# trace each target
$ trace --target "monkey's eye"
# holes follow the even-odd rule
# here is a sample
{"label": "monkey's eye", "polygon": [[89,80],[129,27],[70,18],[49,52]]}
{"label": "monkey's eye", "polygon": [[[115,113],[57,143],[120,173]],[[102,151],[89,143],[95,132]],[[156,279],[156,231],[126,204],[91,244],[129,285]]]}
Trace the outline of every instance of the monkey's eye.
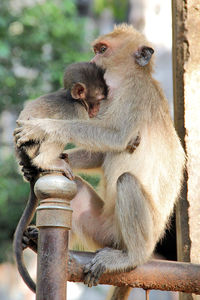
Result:
{"label": "monkey's eye", "polygon": [[107,46],[106,45],[102,45],[99,50],[100,55],[101,54],[103,53],[107,50]]}
{"label": "monkey's eye", "polygon": [[97,54],[102,54],[106,51],[108,47],[104,44],[98,44],[94,46],[94,53]]}

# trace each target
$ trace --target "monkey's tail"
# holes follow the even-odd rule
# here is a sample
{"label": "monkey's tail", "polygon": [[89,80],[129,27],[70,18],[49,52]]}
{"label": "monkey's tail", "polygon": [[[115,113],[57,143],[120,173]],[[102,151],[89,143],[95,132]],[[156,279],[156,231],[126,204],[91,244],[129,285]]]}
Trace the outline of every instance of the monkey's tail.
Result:
{"label": "monkey's tail", "polygon": [[16,259],[18,270],[22,278],[28,287],[34,292],[36,292],[36,285],[35,283],[30,276],[26,268],[23,257],[23,253],[22,242],[23,234],[25,230],[30,223],[34,215],[37,205],[38,202],[36,197],[34,193],[34,181],[30,181],[30,192],[28,201],[20,220],[18,224],[14,235],[13,246],[14,251]]}

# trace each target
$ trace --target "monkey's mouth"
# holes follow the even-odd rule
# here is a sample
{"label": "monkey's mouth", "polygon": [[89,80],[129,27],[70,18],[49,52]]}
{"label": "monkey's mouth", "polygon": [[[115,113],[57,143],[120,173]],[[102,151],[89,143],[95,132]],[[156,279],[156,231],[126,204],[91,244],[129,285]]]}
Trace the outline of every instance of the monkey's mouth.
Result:
{"label": "monkey's mouth", "polygon": [[100,108],[100,102],[101,101],[97,102],[94,104],[89,104],[89,109],[88,114],[90,118],[91,118],[95,117],[98,113]]}
{"label": "monkey's mouth", "polygon": [[82,105],[84,106],[86,111],[87,111],[90,118],[92,118],[96,117],[97,113],[98,114],[100,107],[100,101],[102,100],[97,101],[94,103],[90,103],[88,104],[85,100],[81,100]]}
{"label": "monkey's mouth", "polygon": [[100,101],[98,101],[94,103],[89,103],[89,104],[84,100],[80,101],[82,102],[82,104],[88,113],[89,117],[91,118],[95,117],[98,113],[100,108]]}

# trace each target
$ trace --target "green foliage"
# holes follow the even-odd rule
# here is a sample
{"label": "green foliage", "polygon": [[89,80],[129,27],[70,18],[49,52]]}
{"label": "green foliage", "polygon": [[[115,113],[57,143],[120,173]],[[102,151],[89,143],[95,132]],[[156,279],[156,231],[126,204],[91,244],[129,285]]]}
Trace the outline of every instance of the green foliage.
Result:
{"label": "green foliage", "polygon": [[126,20],[128,8],[128,0],[95,0],[94,3],[94,9],[96,13],[97,14],[99,15],[105,8],[109,8],[112,12],[116,22],[122,22],[125,20]]}
{"label": "green foliage", "polygon": [[71,143],[68,143],[65,148],[66,150],[75,148],[76,147],[75,144]]}
{"label": "green foliage", "polygon": [[33,98],[53,90],[60,88],[62,84],[63,71],[68,64],[76,61],[89,60],[89,53],[85,53],[84,49],[90,47],[85,47],[84,20],[78,17],[76,10],[75,1],[61,0],[54,1],[50,0],[40,3],[35,2],[34,6],[28,6],[24,7],[20,10],[12,6],[10,1],[6,0],[1,0],[0,33],[0,110],[6,106],[9,108],[28,99]]}
{"label": "green foliage", "polygon": [[90,175],[83,173],[79,173],[79,177],[80,176],[86,181],[89,183],[96,189],[99,183],[101,178],[100,175],[96,174],[98,175]]}
{"label": "green foliage", "polygon": [[11,249],[11,240],[13,239],[13,235],[17,224],[25,206],[27,200],[29,188],[29,185],[24,182],[22,178],[18,173],[16,163],[13,157],[12,157],[3,162],[0,161],[0,218],[0,263],[5,259],[9,252],[8,250]]}

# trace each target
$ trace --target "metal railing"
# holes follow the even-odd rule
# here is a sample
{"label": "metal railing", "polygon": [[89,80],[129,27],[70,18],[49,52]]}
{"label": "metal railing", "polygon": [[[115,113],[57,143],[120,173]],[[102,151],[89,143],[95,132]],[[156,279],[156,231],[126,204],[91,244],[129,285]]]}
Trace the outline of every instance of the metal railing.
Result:
{"label": "metal railing", "polygon": [[[40,205],[37,210],[36,224],[39,230],[38,249],[37,289],[36,300],[66,300],[66,281],[83,282],[83,266],[93,258],[94,253],[86,252],[70,251],[71,256],[67,257],[68,231],[71,227],[71,222],[72,212],[69,201],[73,198],[76,193],[76,184],[61,175],[47,175],[42,177],[36,182],[35,189],[35,193],[40,201]],[[118,286],[128,286],[134,288],[142,288],[146,290],[155,289],[166,291],[176,291],[190,293],[200,294],[200,265],[195,264],[158,260],[153,260],[128,272],[124,272],[116,274],[104,274],[100,280],[100,284],[104,284]]]}

